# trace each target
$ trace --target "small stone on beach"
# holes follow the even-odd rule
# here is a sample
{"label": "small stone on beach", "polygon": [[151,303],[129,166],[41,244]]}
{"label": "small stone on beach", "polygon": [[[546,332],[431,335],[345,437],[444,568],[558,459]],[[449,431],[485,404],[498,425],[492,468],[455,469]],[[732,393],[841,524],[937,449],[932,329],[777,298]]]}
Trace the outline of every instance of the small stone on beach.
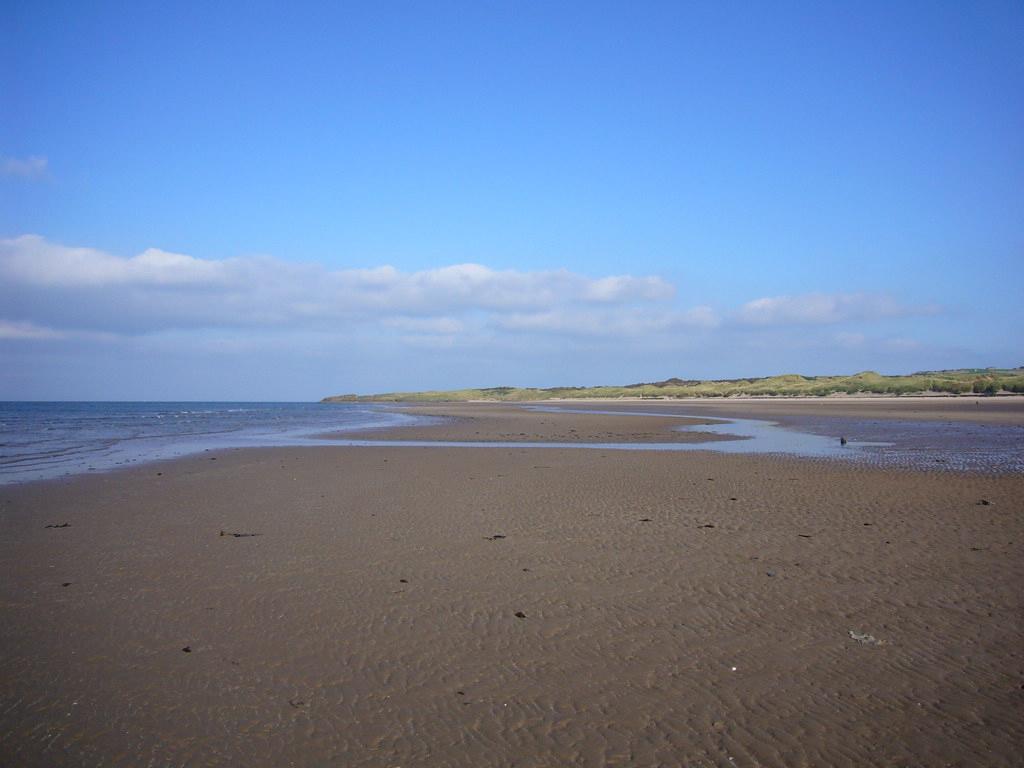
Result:
{"label": "small stone on beach", "polygon": [[880,640],[869,634],[857,632],[853,630],[849,630],[848,633],[851,638],[859,643],[867,645],[880,646],[885,644],[885,640]]}
{"label": "small stone on beach", "polygon": [[525,613],[521,611],[517,611],[514,615],[518,618],[522,619],[526,618],[526,614]]}

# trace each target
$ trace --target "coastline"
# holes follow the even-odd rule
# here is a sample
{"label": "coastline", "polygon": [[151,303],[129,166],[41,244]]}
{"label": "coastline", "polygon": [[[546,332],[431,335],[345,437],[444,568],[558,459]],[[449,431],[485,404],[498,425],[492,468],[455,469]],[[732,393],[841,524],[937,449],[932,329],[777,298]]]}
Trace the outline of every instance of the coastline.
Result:
{"label": "coastline", "polygon": [[[181,763],[269,765],[338,763],[348,765],[858,764],[880,765],[1017,764],[1024,734],[1019,655],[1024,575],[1024,477],[888,470],[776,456],[522,448],[503,449],[384,447],[251,448],[211,452],[112,472],[0,488],[0,762],[23,765]],[[454,418],[444,424],[379,432],[388,438],[415,428],[439,441],[465,435],[495,440],[548,431],[549,438],[658,435],[679,420],[510,410],[485,418],[426,403],[413,409]]]}

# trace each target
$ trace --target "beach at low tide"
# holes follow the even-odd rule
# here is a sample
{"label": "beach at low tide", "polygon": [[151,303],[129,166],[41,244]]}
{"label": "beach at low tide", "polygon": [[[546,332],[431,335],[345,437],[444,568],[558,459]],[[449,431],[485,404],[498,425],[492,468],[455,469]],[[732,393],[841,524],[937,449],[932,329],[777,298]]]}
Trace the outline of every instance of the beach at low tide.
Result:
{"label": "beach at low tide", "polygon": [[[706,438],[675,427],[734,417],[772,420],[825,435],[850,423],[926,422],[973,428],[1022,426],[1020,400],[901,400],[667,404],[557,404],[557,411],[482,404],[416,406],[411,413],[444,417],[443,423],[364,434],[392,445],[225,449],[111,472],[0,487],[0,763],[7,765],[676,766],[1005,766],[1020,765],[1024,743],[1024,475],[784,455],[532,446],[536,443],[688,443]],[[507,443],[488,448],[401,445],[413,441]],[[663,415],[583,413],[576,409],[663,410]]]}

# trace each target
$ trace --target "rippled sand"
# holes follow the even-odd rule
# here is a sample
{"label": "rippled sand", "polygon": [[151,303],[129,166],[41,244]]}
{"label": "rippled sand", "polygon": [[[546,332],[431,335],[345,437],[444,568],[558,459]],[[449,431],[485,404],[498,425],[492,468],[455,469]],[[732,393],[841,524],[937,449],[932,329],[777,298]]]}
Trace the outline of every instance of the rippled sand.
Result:
{"label": "rippled sand", "polygon": [[[88,765],[595,766],[1020,765],[1024,742],[1024,477],[920,473],[771,457],[516,448],[507,449],[387,448],[307,448],[231,451],[99,476],[0,489],[0,765]],[[553,434],[657,435],[668,426],[644,418],[601,425],[593,415],[543,414]],[[466,411],[458,427],[490,439],[538,430],[504,428]]]}

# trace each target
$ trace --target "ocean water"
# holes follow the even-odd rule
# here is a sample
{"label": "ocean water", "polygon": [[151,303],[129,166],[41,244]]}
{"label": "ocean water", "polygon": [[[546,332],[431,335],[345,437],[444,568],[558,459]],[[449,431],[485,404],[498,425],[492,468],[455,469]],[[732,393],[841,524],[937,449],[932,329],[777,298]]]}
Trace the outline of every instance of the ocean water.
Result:
{"label": "ocean water", "polygon": [[0,402],[0,484],[58,477],[106,470],[147,461],[171,458],[210,449],[237,447],[324,444],[315,437],[326,433],[418,423],[423,420],[386,407],[355,404],[180,402]]}

